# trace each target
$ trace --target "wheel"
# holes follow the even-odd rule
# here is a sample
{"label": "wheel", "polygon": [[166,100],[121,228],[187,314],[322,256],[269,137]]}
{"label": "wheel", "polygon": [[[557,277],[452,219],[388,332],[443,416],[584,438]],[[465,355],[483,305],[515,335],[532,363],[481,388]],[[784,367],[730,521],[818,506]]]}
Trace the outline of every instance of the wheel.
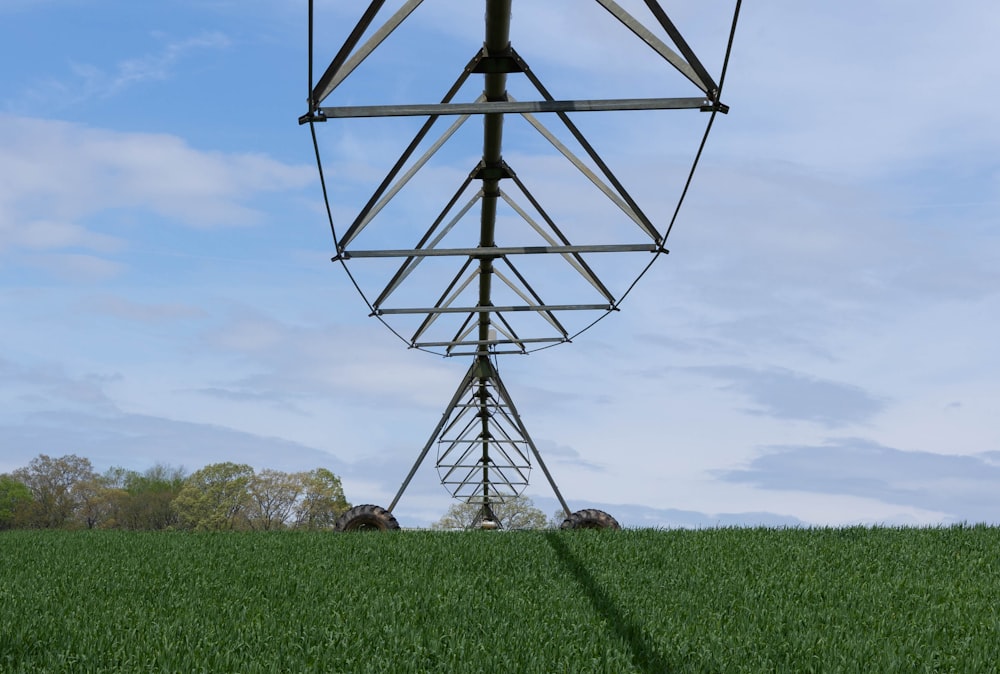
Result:
{"label": "wheel", "polygon": [[618,530],[621,528],[617,520],[609,514],[603,511],[596,509],[585,509],[573,513],[562,522],[561,529],[597,529]]}
{"label": "wheel", "polygon": [[342,532],[369,531],[388,531],[399,530],[400,526],[391,512],[377,505],[367,504],[353,507],[338,518],[334,526],[335,531]]}

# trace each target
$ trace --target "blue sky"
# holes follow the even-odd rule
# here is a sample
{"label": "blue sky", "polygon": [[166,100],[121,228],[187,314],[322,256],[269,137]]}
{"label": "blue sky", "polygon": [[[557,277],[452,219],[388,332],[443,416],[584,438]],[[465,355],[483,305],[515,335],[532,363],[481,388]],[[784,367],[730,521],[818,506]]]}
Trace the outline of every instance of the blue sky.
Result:
{"label": "blue sky", "polygon": [[[603,507],[629,525],[1000,522],[1000,357],[995,343],[1000,332],[1000,129],[993,83],[1000,81],[999,6],[992,2],[887,2],[745,3],[723,97],[732,112],[719,117],[664,257],[645,276],[618,312],[569,345],[500,361],[501,374],[571,507]],[[194,468],[229,459],[288,471],[326,466],[343,476],[349,500],[387,504],[440,416],[468,363],[409,350],[374,319],[336,264],[307,129],[297,124],[307,93],[306,2],[6,0],[0,11],[0,275],[0,473],[24,465],[38,453],[87,455],[100,470],[116,464],[141,470],[157,462]],[[570,2],[513,2],[512,43],[558,97],[694,95],[643,55],[607,15]],[[380,51],[337,92],[341,102],[435,102],[482,41],[481,3],[426,1]],[[703,113],[579,118],[652,219],[665,223],[704,119]],[[390,124],[355,122],[318,128],[339,227],[358,210],[400,146]],[[586,231],[605,225],[571,184],[513,136],[508,158],[538,180],[549,204]],[[715,74],[724,53],[731,3],[678,3],[673,18]],[[428,461],[395,511],[405,525],[437,520],[450,503]],[[330,59],[362,3],[318,2],[318,60]],[[442,154],[424,186],[451,192],[480,147],[457,144]],[[537,469],[529,493],[549,512],[555,504]],[[636,258],[625,256],[607,268],[615,280],[637,274]]]}

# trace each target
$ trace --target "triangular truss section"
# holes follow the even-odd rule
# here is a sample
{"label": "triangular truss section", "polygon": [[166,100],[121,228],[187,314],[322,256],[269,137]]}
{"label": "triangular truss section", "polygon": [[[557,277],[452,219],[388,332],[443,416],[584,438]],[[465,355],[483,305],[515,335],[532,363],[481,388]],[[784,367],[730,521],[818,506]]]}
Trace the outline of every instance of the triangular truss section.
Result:
{"label": "triangular truss section", "polygon": [[441,482],[453,497],[466,502],[484,504],[501,503],[517,496],[528,486],[531,469],[529,439],[524,432],[510,400],[494,373],[480,380],[470,376],[464,381],[458,404],[451,410],[446,423],[436,438],[438,453],[436,465]]}
{"label": "triangular truss section", "polygon": [[[680,76],[674,78],[694,95],[675,97],[556,99],[510,41],[511,0],[485,0],[484,40],[437,103],[354,105],[327,105],[329,97],[421,6],[423,0],[397,0],[395,12],[384,12],[386,0],[373,0],[317,81],[313,79],[313,1],[309,0],[310,23],[308,112],[298,120],[310,127],[337,255],[374,315],[411,347],[472,359],[472,364],[388,509],[392,510],[432,448],[437,447],[437,468],[442,483],[453,497],[479,506],[477,523],[496,522],[493,506],[523,493],[533,464],[542,470],[568,517],[570,512],[496,371],[497,355],[528,352],[569,341],[615,309],[657,256],[666,253],[665,245],[715,116],[729,111],[720,99],[729,47],[718,79],[713,78],[657,0],[644,0],[646,23],[614,0],[591,0],[598,14],[624,26],[640,50],[647,50]],[[579,114],[598,112],[684,110],[709,113],[700,144],[673,209],[659,226],[653,223],[583,131]],[[408,143],[348,226],[338,235],[315,128],[322,122],[354,118],[408,118]],[[529,171],[532,154],[507,151],[519,132],[550,155],[576,182],[571,193],[584,207],[556,212],[538,188],[553,184],[545,168]],[[436,190],[440,182],[426,177],[445,158],[458,185],[439,200],[410,211],[398,205],[397,196]],[[482,155],[456,174],[453,147],[472,134],[480,123]],[[647,255],[637,275],[621,279],[599,261],[626,253]],[[351,268],[366,260],[364,288]],[[730,47],[741,2],[735,1]],[[596,213],[591,195],[607,210]],[[518,98],[509,92],[508,80],[515,86]],[[427,65],[416,58],[408,60],[421,68]],[[468,92],[479,81],[482,91]]]}
{"label": "triangular truss section", "polygon": [[391,511],[433,446],[438,448],[436,465],[441,482],[454,498],[480,505],[479,517],[494,520],[492,506],[519,496],[528,484],[533,459],[542,470],[563,507],[568,509],[537,448],[524,425],[509,393],[500,378],[495,366],[487,358],[476,358],[463,379],[390,506]]}
{"label": "triangular truss section", "polygon": [[[375,22],[379,14],[386,14],[386,0],[373,0],[310,92],[309,113],[300,117],[300,124],[332,117],[367,117],[376,116],[481,114],[483,110],[473,104],[451,103],[451,99],[470,74],[524,72],[524,66],[508,43],[499,49],[490,49],[488,45],[468,64],[457,84],[439,105],[427,104],[380,106],[323,107],[325,100],[422,4],[424,0],[408,0],[380,25]],[[507,113],[699,108],[714,108],[725,113],[729,109],[719,101],[720,87],[685,40],[658,0],[643,0],[656,27],[651,28],[613,0],[591,0],[601,6],[667,63],[679,72],[703,93],[704,97],[558,101],[550,100],[496,105],[489,111]],[[499,25],[505,19],[495,20],[503,13],[509,14],[511,1],[493,2],[495,14],[491,17],[487,5],[487,21]],[[369,38],[361,43],[367,33]]]}
{"label": "triangular truss section", "polygon": [[[650,28],[613,0],[593,0],[696,88],[697,97],[557,100],[512,45],[508,35],[511,0],[486,0],[486,40],[437,104],[326,106],[327,99],[422,4],[420,0],[408,0],[386,19],[386,2],[375,0],[368,7],[310,93],[310,111],[300,119],[301,124],[360,117],[426,117],[424,121],[347,229],[335,239],[338,260],[397,259],[397,267],[367,298],[372,315],[393,323],[395,332],[412,347],[450,355],[523,353],[571,340],[579,326],[615,310],[621,298],[595,270],[594,257],[615,253],[663,254],[666,232],[657,228],[572,119],[570,113],[602,111],[683,109],[726,113],[715,82],[657,1],[647,0]],[[632,236],[619,235],[598,242],[580,235],[571,223],[556,222],[543,201],[503,158],[501,148],[504,121],[518,119],[612,204],[622,223],[632,223]],[[483,157],[427,224],[417,225],[418,237],[407,247],[360,247],[359,237],[474,116],[483,122]],[[582,292],[574,297],[553,299],[537,276],[521,272],[521,256],[547,256],[562,260],[563,267],[547,267],[545,275],[567,273],[581,282]],[[419,302],[398,292],[429,258],[451,258],[459,262],[439,275],[436,302],[423,293]],[[525,240],[503,240],[497,224],[498,207],[506,208],[527,226]],[[470,102],[455,101],[465,85],[478,75],[484,80],[483,92]],[[507,90],[508,77],[521,79],[534,95],[534,100],[516,100]],[[562,315],[571,313],[584,316],[568,327]],[[389,217],[388,231],[399,232],[399,221]],[[573,280],[553,282],[561,291]]]}

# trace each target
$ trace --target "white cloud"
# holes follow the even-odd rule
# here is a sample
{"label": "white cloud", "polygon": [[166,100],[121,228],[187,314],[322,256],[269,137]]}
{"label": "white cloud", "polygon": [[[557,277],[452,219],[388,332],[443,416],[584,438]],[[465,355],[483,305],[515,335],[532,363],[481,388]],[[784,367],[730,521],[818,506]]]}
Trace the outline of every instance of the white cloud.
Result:
{"label": "white cloud", "polygon": [[77,106],[91,99],[105,99],[119,95],[131,88],[154,82],[161,82],[175,76],[175,70],[183,61],[200,52],[227,49],[231,44],[229,37],[220,32],[207,31],[190,37],[175,39],[163,34],[152,34],[152,41],[160,43],[158,50],[134,57],[125,58],[110,66],[102,66],[89,62],[72,60],[67,66],[71,72],[69,77],[53,77],[43,80],[21,95],[19,102],[8,103],[8,108],[23,110],[39,108],[61,110],[71,105]]}
{"label": "white cloud", "polygon": [[115,405],[105,391],[106,385],[117,377],[91,372],[80,374],[68,372],[64,366],[55,362],[38,362],[30,364],[0,359],[0,394],[5,399],[4,416],[9,418],[12,413],[26,408],[40,410],[51,404],[65,405],[77,409],[107,411],[115,410]]}
{"label": "white cloud", "polygon": [[189,304],[177,303],[160,303],[138,302],[125,297],[112,295],[104,295],[95,298],[87,303],[94,311],[121,319],[140,323],[159,324],[201,318],[207,315],[204,309]]}
{"label": "white cloud", "polygon": [[957,150],[971,153],[973,160],[986,159],[983,148],[997,145],[1000,135],[989,111],[997,95],[982,84],[1000,78],[996,60],[987,55],[995,51],[994,27],[1000,18],[995,2],[967,2],[960,7],[948,5],[926,5],[919,8],[892,2],[851,2],[816,7],[799,4],[746,5],[742,15],[726,95],[735,115],[750,121],[756,133],[726,137],[726,147],[716,150],[763,157],[781,155],[811,166],[871,177],[898,170],[900,163],[924,163]]}
{"label": "white cloud", "polygon": [[73,453],[90,458],[99,472],[117,464],[137,471],[159,463],[182,467],[191,472],[211,463],[226,461],[248,463],[258,469],[305,470],[321,466],[342,474],[345,464],[329,453],[280,438],[255,435],[216,424],[201,424],[167,418],[111,412],[99,415],[86,412],[60,411],[33,415],[18,423],[0,425],[0,444],[19,448],[0,459],[0,472],[23,466],[35,456],[22,447],[45,445],[47,454],[56,455]]}
{"label": "white cloud", "polygon": [[44,215],[82,218],[104,210],[138,208],[175,219],[184,224],[197,227],[249,224],[259,221],[262,215],[248,204],[258,193],[301,188],[315,181],[311,166],[290,166],[258,154],[230,154],[207,152],[190,147],[182,138],[166,134],[128,133],[99,129],[73,123],[4,116],[0,125],[0,155],[3,159],[0,199],[6,218],[21,220]]}
{"label": "white cloud", "polygon": [[901,450],[854,438],[831,440],[822,446],[806,447],[774,447],[752,460],[746,468],[729,471],[722,475],[723,479],[754,484],[765,489],[802,491],[850,495],[946,513],[951,521],[993,522],[1000,518],[1000,509],[994,497],[1000,484],[1000,469],[986,456],[963,456]]}
{"label": "white cloud", "polygon": [[91,231],[75,223],[51,220],[39,220],[23,222],[15,222],[12,216],[0,219],[0,246],[19,247],[36,250],[70,248],[82,248],[104,253],[111,253],[119,251],[126,245],[121,238]]}
{"label": "white cloud", "polygon": [[[22,260],[22,264],[68,274],[74,278],[109,278],[128,266],[126,262],[106,257],[126,252],[136,237],[155,237],[155,228],[175,224],[198,228],[256,225],[270,217],[259,205],[263,195],[300,189],[316,180],[311,167],[288,165],[259,154],[230,154],[202,151],[189,146],[182,138],[166,134],[124,133],[65,122],[3,116],[0,120],[0,248],[14,261],[17,250],[46,252]],[[137,220],[144,222],[144,228],[138,232],[129,224]]]}
{"label": "white cloud", "polygon": [[96,282],[116,278],[127,268],[124,264],[92,255],[76,253],[52,253],[26,256],[21,258],[24,265],[45,271],[49,274],[69,282]]}
{"label": "white cloud", "polygon": [[[385,407],[398,406],[434,409],[453,392],[465,370],[455,372],[454,381],[445,373],[450,368],[425,355],[409,352],[372,322],[362,328],[352,323],[330,323],[322,320],[296,325],[252,312],[238,312],[204,335],[205,346],[235,359],[241,363],[240,373],[230,378],[217,380],[212,395],[228,390],[231,394],[279,400],[286,398],[322,398],[355,404],[364,403]],[[372,332],[384,336],[373,343]],[[356,308],[364,306],[358,301]]]}
{"label": "white cloud", "polygon": [[817,378],[780,368],[771,368],[760,370],[728,366],[705,366],[690,368],[695,372],[705,374],[724,382],[724,389],[737,391],[747,396],[754,405],[748,412],[782,419],[808,421],[831,427],[836,427],[868,422],[884,408],[886,402],[856,386]]}

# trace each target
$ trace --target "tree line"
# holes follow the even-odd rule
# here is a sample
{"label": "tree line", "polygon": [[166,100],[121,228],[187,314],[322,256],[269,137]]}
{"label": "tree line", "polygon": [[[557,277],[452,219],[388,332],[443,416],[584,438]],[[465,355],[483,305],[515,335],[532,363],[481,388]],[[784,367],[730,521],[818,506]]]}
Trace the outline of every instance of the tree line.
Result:
{"label": "tree line", "polygon": [[268,469],[256,471],[249,465],[230,462],[211,464],[188,475],[184,469],[158,464],[142,472],[116,467],[98,475],[88,459],[72,454],[54,458],[41,453],[26,466],[0,476],[0,529],[25,528],[222,531],[241,530],[327,529],[352,506],[345,498],[340,478],[325,468],[290,473]]}
{"label": "tree line", "polygon": [[[491,505],[492,513],[499,521],[501,526],[507,530],[533,530],[559,527],[565,517],[565,513],[561,510],[556,511],[550,520],[539,508],[535,507],[531,498],[524,495],[521,495],[496,502]],[[430,526],[433,530],[461,530],[478,528],[483,514],[481,505],[477,502],[452,504],[442,518]]]}

